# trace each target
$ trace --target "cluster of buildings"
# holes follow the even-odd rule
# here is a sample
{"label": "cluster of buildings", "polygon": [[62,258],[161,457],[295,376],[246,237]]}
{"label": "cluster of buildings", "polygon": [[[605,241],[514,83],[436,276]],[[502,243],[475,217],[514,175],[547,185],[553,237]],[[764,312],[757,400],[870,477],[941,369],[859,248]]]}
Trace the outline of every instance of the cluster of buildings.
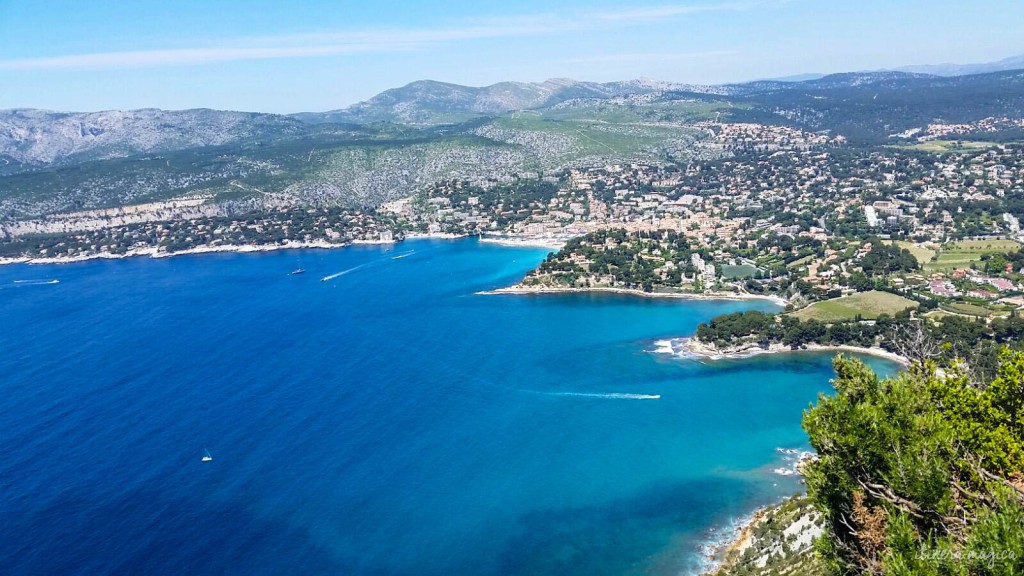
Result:
{"label": "cluster of buildings", "polygon": [[[871,248],[865,240],[874,237],[940,245],[965,236],[1023,238],[1019,218],[1024,211],[1024,146],[995,144],[985,149],[955,147],[938,154],[899,146],[860,149],[846,147],[842,137],[761,124],[708,122],[698,124],[722,153],[718,159],[658,164],[624,163],[566,169],[553,173],[526,173],[484,181],[450,180],[427,184],[414,196],[382,205],[376,210],[283,207],[240,217],[210,211],[212,205],[199,198],[86,213],[60,215],[44,220],[17,223],[24,229],[0,231],[10,238],[34,233],[30,253],[48,256],[117,253],[148,245],[172,252],[189,247],[290,242],[343,244],[356,241],[391,241],[410,231],[451,234],[495,234],[561,240],[612,229],[653,242],[639,269],[668,284],[688,278],[708,286],[722,282],[721,268],[739,262],[756,270],[757,281],[785,276],[800,279],[821,292],[849,291],[850,278]],[[941,276],[929,279],[899,278],[893,284],[915,285],[937,297],[987,296],[1016,291],[1016,285],[1004,278],[971,278],[979,287],[969,290],[957,289],[957,279]],[[948,135],[950,130],[995,129],[1017,120],[991,119],[965,126],[928,126],[928,134]],[[659,255],[673,246],[652,241],[657,238],[683,238],[690,251],[667,258]],[[39,232],[63,235],[38,239]],[[594,250],[617,250],[603,244]]]}
{"label": "cluster of buildings", "polygon": [[712,245],[717,241],[737,242],[753,231],[828,239],[828,231],[841,223],[862,227],[865,234],[900,237],[919,236],[941,242],[962,233],[974,236],[984,234],[1021,234],[1017,218],[1005,209],[993,214],[989,205],[984,216],[971,211],[971,204],[996,201],[1024,191],[1024,154],[1016,147],[996,147],[987,151],[962,151],[938,157],[897,149],[859,153],[829,151],[835,138],[811,145],[801,140],[798,148],[782,137],[771,146],[791,145],[786,149],[685,165],[614,165],[573,169],[545,177],[554,187],[551,193],[514,206],[484,202],[474,195],[459,195],[464,183],[454,182],[430,186],[421,192],[420,211],[411,200],[394,212],[437,232],[473,233],[496,232],[540,236],[571,236],[610,226],[637,232],[671,230]]}
{"label": "cluster of buildings", "polygon": [[966,295],[970,297],[986,300],[993,300],[1007,293],[1020,291],[1020,286],[1009,279],[989,276],[972,269],[957,269],[949,275],[941,274],[933,274],[928,285],[928,289],[931,293],[941,297],[952,298]]}
{"label": "cluster of buildings", "polygon": [[945,123],[933,123],[924,128],[911,131],[906,137],[915,137],[918,141],[923,142],[940,138],[981,133],[990,133],[1005,130],[1024,127],[1024,119],[1015,119],[1007,117],[989,117],[974,122],[957,124]]}
{"label": "cluster of buildings", "polygon": [[395,222],[364,211],[335,208],[282,208],[271,212],[232,217],[228,216],[204,216],[188,220],[144,221],[53,236],[27,237],[22,242],[5,245],[18,251],[0,255],[10,257],[57,258],[77,258],[93,255],[120,255],[149,250],[171,253],[202,247],[294,245],[342,245],[354,242],[391,242],[402,235],[396,231]]}

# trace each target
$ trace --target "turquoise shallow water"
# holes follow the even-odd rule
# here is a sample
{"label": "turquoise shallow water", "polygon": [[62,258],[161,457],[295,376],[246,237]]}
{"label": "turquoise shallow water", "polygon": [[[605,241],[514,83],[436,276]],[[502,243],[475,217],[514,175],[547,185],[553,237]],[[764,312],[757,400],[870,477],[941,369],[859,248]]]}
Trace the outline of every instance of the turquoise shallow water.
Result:
{"label": "turquoise shallow water", "polygon": [[[6,573],[175,574],[678,574],[699,569],[698,545],[717,528],[761,505],[801,489],[796,480],[771,473],[782,463],[776,447],[803,447],[800,413],[829,384],[830,358],[820,354],[776,356],[708,365],[651,353],[656,339],[690,334],[698,323],[723,312],[770,307],[769,303],[650,300],[614,295],[491,296],[474,293],[512,283],[543,258],[546,251],[488,246],[469,241],[409,241],[396,247],[101,261],[59,266],[0,267],[0,563]],[[206,446],[215,460],[199,462]],[[58,278],[59,285],[30,282]],[[319,278],[347,271],[325,283]]]}

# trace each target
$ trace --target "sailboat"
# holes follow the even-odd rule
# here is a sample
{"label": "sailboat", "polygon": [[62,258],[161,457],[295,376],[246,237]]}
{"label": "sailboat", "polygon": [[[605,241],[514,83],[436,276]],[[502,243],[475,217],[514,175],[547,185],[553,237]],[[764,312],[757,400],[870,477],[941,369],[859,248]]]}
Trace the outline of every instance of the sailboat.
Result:
{"label": "sailboat", "polygon": [[209,451],[204,446],[204,455],[201,460],[201,461],[206,462],[212,461],[213,460],[211,455]]}

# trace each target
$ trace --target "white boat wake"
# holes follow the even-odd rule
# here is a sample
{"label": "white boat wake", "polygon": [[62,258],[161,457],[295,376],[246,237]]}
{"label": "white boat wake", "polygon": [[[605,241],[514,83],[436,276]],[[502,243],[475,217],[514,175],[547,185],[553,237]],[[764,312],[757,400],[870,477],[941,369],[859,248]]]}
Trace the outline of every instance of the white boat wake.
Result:
{"label": "white boat wake", "polygon": [[50,285],[58,284],[60,280],[54,279],[50,279],[48,280],[17,280],[13,281],[13,284],[21,286]]}
{"label": "white boat wake", "polygon": [[367,265],[364,264],[326,276],[321,278],[321,282],[326,282],[334,279],[354,271]]}
{"label": "white boat wake", "polygon": [[416,250],[410,250],[391,257],[386,257],[371,261],[321,278],[321,282],[326,282],[347,274],[362,268],[370,266],[378,266],[390,260],[396,260],[408,257],[417,252]]}
{"label": "white boat wake", "polygon": [[648,400],[660,399],[661,395],[636,394],[630,393],[586,393],[564,392],[549,392],[544,395],[561,396],[584,397],[611,399]]}

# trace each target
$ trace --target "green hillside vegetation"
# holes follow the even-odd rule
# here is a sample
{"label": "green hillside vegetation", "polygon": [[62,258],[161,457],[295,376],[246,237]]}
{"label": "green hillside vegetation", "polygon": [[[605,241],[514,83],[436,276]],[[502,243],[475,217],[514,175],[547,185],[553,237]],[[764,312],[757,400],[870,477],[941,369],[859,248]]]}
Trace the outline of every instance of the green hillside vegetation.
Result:
{"label": "green hillside vegetation", "polygon": [[831,575],[878,574],[897,576],[1017,575],[1024,573],[1024,384],[1024,353],[1003,351],[996,377],[985,387],[974,386],[966,373],[949,366],[941,377],[931,362],[917,363],[908,371],[883,381],[861,362],[839,356],[835,361],[834,396],[821,394],[816,405],[805,413],[803,424],[820,459],[805,468],[809,494],[824,517],[825,531],[815,547]]}
{"label": "green hillside vegetation", "polygon": [[723,100],[709,101],[701,99],[673,100],[640,105],[636,104],[624,104],[598,100],[580,106],[551,108],[542,111],[545,118],[556,120],[578,120],[625,124],[634,123],[668,122],[689,123],[715,119],[720,113],[732,107],[731,103]]}
{"label": "green hillside vegetation", "polygon": [[620,115],[594,118],[590,117],[564,118],[553,117],[539,111],[521,111],[497,118],[490,124],[495,128],[522,134],[524,139],[549,148],[549,154],[545,157],[546,161],[566,162],[589,156],[610,157],[619,162],[660,149],[673,139],[681,139],[691,142],[698,138],[699,132],[687,126],[655,125],[638,123]]}
{"label": "green hillside vegetation", "polygon": [[905,310],[916,307],[917,303],[912,300],[887,292],[872,290],[834,299],[816,302],[807,307],[791,314],[802,320],[817,320],[823,322],[831,322],[845,320],[851,320],[859,317],[865,319],[875,319],[884,314],[892,316]]}
{"label": "green hillside vegetation", "polygon": [[[424,133],[383,128],[373,133],[327,133],[305,138],[254,144],[215,146],[89,162],[71,166],[60,166],[0,177],[0,215],[29,216],[60,211],[105,208],[166,199],[200,193],[213,195],[216,200],[231,200],[282,191],[289,186],[318,179],[339,157],[376,153],[382,150],[434,145],[444,142],[446,138]],[[498,146],[495,142],[477,137],[476,144]],[[337,198],[336,204],[354,204],[345,198]]]}
{"label": "green hillside vegetation", "polygon": [[244,210],[260,206],[267,194],[285,193],[292,203],[319,206],[372,207],[413,193],[422,183],[454,179],[477,181],[512,176],[519,173],[557,170],[582,162],[595,163],[663,160],[668,155],[683,158],[708,153],[694,143],[706,136],[700,131],[683,125],[656,125],[633,121],[617,123],[606,119],[548,119],[542,112],[526,111],[498,117],[424,129],[387,124],[350,128],[321,124],[303,136],[217,146],[211,146],[48,167],[0,177],[0,218],[24,218],[60,212],[104,208],[203,194],[218,202],[245,202]]}

